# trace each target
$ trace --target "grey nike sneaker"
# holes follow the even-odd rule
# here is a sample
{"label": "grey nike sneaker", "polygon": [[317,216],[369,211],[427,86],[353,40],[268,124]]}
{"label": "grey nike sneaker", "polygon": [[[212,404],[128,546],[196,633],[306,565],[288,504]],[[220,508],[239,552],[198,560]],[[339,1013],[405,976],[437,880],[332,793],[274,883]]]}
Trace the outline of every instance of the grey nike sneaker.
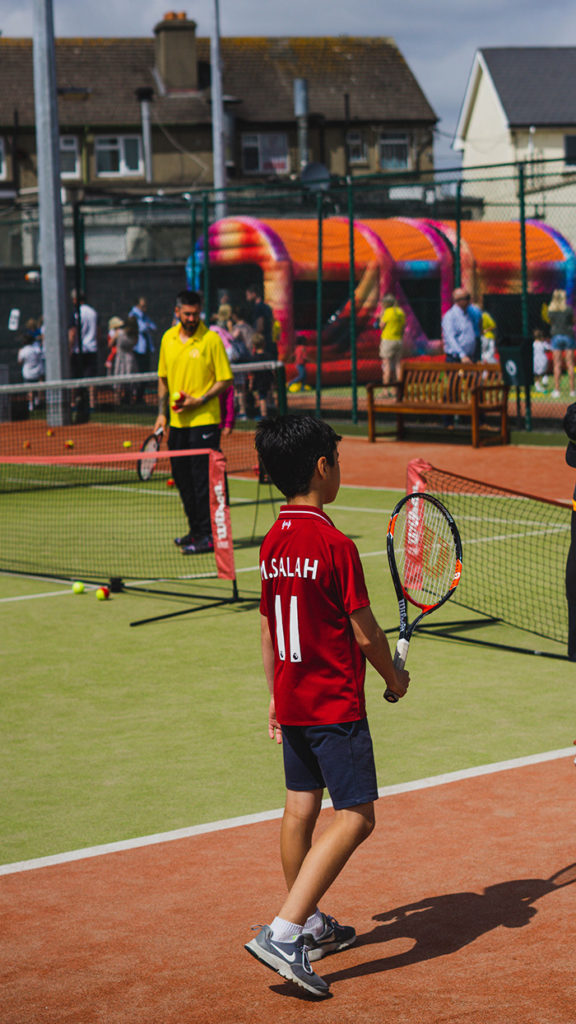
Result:
{"label": "grey nike sneaker", "polygon": [[331,953],[335,953],[348,948],[356,941],[356,930],[350,926],[342,926],[331,916],[322,914],[324,921],[324,929],[319,937],[315,937],[308,933],[303,933],[310,961],[316,961]]}
{"label": "grey nike sneaker", "polygon": [[314,996],[322,998],[329,994],[329,986],[325,980],[315,974],[310,965],[305,942],[302,935],[298,935],[293,941],[281,942],[274,939],[269,925],[264,925],[254,939],[245,945],[248,952],[262,963],[278,973],[287,980],[295,982],[299,986]]}

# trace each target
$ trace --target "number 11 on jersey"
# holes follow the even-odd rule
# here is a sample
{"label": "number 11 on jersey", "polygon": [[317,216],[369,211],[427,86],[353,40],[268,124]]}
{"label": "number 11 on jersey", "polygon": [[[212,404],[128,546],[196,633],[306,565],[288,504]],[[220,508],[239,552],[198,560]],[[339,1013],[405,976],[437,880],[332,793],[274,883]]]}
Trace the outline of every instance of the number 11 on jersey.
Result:
{"label": "number 11 on jersey", "polygon": [[[290,662],[301,662],[300,634],[299,630],[298,613],[298,597],[293,594],[290,598],[288,631],[290,646]],[[286,649],[282,602],[281,596],[278,593],[275,597],[275,610],[276,638],[279,658],[284,662],[286,659]]]}

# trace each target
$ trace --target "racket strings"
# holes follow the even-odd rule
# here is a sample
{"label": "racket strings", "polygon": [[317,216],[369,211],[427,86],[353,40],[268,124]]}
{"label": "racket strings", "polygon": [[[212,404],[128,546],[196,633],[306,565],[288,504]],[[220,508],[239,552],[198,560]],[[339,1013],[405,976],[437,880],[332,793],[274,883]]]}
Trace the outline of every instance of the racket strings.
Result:
{"label": "racket strings", "polygon": [[457,552],[449,522],[441,511],[429,502],[415,498],[404,505],[398,516],[394,532],[394,553],[399,574],[406,594],[415,603],[421,605],[432,605],[441,601],[453,583],[457,565]]}

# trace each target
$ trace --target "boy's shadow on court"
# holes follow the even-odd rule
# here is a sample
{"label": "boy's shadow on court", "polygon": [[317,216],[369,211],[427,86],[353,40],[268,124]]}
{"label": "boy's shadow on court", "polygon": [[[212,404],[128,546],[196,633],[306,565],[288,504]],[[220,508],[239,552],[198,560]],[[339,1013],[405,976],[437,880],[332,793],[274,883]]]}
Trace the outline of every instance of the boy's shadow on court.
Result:
{"label": "boy's shadow on court", "polygon": [[413,944],[408,950],[329,974],[322,972],[327,982],[396,969],[453,953],[497,927],[516,928],[526,927],[537,913],[533,902],[559,888],[576,882],[576,865],[571,865],[548,879],[521,879],[498,883],[487,887],[482,893],[462,892],[434,896],[375,915],[373,920],[381,922],[373,931],[359,936],[353,948],[375,944],[379,945],[399,939],[412,940]]}

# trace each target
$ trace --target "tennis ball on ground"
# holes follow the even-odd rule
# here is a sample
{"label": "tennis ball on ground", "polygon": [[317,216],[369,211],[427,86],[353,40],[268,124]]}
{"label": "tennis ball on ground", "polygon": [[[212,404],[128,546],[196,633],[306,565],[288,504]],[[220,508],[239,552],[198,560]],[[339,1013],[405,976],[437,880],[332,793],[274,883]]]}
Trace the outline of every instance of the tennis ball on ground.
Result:
{"label": "tennis ball on ground", "polygon": [[56,432],[52,429],[48,429],[47,432],[46,436],[49,437],[53,437],[55,433]]}
{"label": "tennis ball on ground", "polygon": [[82,594],[85,588],[84,583],[80,581],[73,582],[72,589],[75,594]]}
{"label": "tennis ball on ground", "polygon": [[166,486],[169,487],[173,487],[175,486],[175,482],[173,478],[168,478],[166,482]]}
{"label": "tennis ball on ground", "polygon": [[110,592],[108,586],[104,586],[97,589],[96,594],[98,600],[102,601],[108,599]]}
{"label": "tennis ball on ground", "polygon": [[66,440],[65,445],[66,448],[73,448],[74,446],[74,441],[69,439],[70,440]]}

